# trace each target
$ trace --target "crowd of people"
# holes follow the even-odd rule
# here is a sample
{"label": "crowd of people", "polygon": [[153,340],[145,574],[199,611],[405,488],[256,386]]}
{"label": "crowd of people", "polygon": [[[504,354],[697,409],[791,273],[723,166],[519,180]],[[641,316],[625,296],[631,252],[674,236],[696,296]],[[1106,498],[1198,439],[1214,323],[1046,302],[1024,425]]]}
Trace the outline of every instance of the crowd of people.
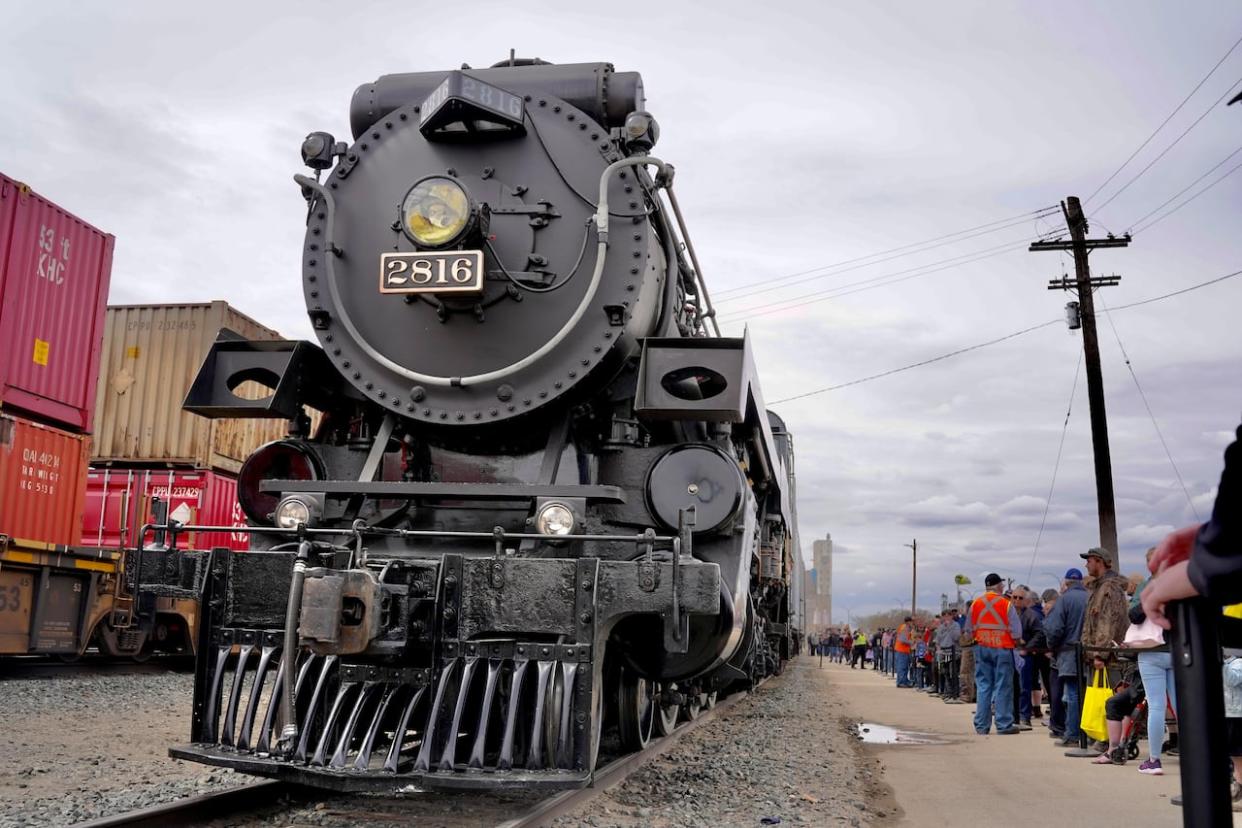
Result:
{"label": "crowd of people", "polygon": [[[1024,584],[1010,585],[996,572],[985,577],[985,592],[964,607],[949,607],[930,619],[907,616],[897,628],[863,629],[835,628],[807,636],[811,652],[855,669],[873,669],[894,679],[897,688],[908,688],[950,704],[975,704],[973,726],[977,734],[1017,735],[1041,725],[1065,748],[1084,747],[1095,754],[1092,764],[1121,766],[1138,759],[1138,773],[1162,776],[1164,756],[1177,752],[1176,694],[1171,657],[1163,628],[1147,616],[1141,596],[1151,578],[1118,574],[1111,551],[1098,547],[1081,554],[1084,564],[1067,570],[1059,588],[1036,592]],[[1242,658],[1225,661],[1224,684],[1232,756],[1242,756]],[[1242,810],[1242,758],[1234,758],[1233,810]],[[1226,613],[1242,619],[1242,605],[1225,608]],[[1085,700],[1083,689],[1096,688]],[[1145,739],[1146,757],[1139,749]]]}

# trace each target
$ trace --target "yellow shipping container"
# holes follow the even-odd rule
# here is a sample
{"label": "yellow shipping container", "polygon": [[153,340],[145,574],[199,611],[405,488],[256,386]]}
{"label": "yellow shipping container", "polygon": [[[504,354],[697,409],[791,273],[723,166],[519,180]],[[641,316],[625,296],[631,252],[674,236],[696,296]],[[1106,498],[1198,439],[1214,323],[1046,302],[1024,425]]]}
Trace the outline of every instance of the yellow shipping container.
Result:
{"label": "yellow shipping container", "polygon": [[282,337],[219,300],[208,303],[158,305],[108,306],[95,411],[95,430],[92,463],[162,463],[192,466],[236,473],[247,456],[264,443],[284,436],[288,425],[284,419],[208,419],[181,410],[185,396],[220,328],[227,328],[250,340],[276,340]]}

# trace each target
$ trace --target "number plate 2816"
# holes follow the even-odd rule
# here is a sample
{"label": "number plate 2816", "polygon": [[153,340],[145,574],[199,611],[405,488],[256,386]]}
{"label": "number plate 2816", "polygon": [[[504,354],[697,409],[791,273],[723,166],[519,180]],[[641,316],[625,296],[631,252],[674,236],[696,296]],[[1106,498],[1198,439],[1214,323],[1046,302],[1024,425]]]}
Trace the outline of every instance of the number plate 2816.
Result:
{"label": "number plate 2816", "polygon": [[477,293],[483,290],[483,255],[481,251],[454,250],[410,253],[383,253],[380,258],[380,292],[394,294],[446,293]]}

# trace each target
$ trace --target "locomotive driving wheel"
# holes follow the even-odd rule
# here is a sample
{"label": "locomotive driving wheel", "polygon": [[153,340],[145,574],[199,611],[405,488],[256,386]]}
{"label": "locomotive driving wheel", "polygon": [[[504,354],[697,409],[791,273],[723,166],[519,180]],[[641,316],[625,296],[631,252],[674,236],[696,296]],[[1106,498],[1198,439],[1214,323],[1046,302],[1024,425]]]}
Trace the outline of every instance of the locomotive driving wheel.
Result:
{"label": "locomotive driving wheel", "polygon": [[621,667],[617,701],[619,737],[625,751],[636,751],[645,748],[653,735],[656,713],[655,686],[627,667]]}
{"label": "locomotive driving wheel", "polygon": [[681,705],[676,702],[666,703],[662,698],[664,689],[676,691],[676,684],[658,687],[655,696],[656,709],[655,722],[655,734],[662,737],[671,734],[676,727],[681,709]]}

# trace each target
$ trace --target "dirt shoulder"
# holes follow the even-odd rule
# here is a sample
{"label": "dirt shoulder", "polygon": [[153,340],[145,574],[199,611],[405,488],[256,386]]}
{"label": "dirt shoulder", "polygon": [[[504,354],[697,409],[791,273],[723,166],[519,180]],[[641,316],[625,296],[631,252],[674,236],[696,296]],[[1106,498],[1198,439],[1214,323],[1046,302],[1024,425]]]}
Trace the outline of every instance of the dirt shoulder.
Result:
{"label": "dirt shoulder", "polygon": [[666,828],[760,826],[765,818],[779,820],[779,825],[862,825],[891,819],[893,806],[885,785],[878,779],[876,759],[867,759],[842,716],[834,687],[823,679],[813,661],[805,657],[790,664],[782,676],[774,678],[719,719],[687,735],[669,751],[579,811],[555,821],[557,828],[586,825],[596,828]]}

